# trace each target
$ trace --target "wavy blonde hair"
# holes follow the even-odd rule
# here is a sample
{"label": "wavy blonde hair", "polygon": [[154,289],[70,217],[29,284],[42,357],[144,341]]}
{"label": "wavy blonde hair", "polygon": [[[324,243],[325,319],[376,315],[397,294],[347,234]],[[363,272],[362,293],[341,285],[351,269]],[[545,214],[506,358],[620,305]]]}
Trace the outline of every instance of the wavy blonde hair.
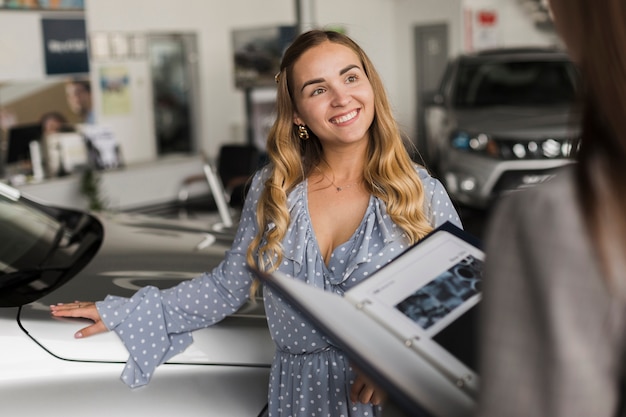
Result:
{"label": "wavy blonde hair", "polygon": [[[271,171],[267,179],[256,210],[259,232],[248,249],[248,262],[266,271],[275,270],[281,262],[283,250],[281,244],[290,222],[290,216],[287,205],[287,196],[292,189],[306,178],[323,159],[323,149],[314,132],[310,132],[310,138],[306,141],[299,139],[293,117],[296,106],[293,96],[293,66],[304,52],[324,42],[333,42],[347,47],[356,53],[373,88],[375,115],[369,131],[370,137],[367,150],[367,160],[363,174],[365,186],[369,192],[383,201],[391,218],[405,233],[410,243],[415,243],[433,229],[423,209],[424,199],[423,185],[415,169],[414,163],[409,156],[394,117],[381,79],[367,55],[355,42],[345,35],[334,31],[312,30],[300,35],[285,52],[277,78],[278,87],[276,109],[276,120],[270,130],[267,142],[267,148]],[[254,283],[252,293],[256,291],[258,283]]]}

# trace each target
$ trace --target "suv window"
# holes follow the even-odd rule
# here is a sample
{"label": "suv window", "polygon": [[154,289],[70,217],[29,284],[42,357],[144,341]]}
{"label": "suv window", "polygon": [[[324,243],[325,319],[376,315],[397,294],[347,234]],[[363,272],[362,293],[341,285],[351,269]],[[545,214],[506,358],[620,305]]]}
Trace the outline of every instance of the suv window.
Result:
{"label": "suv window", "polygon": [[573,64],[567,61],[494,61],[489,62],[467,62],[460,65],[454,97],[455,106],[462,107],[509,106],[548,105],[567,104],[572,102],[575,97],[576,73]]}

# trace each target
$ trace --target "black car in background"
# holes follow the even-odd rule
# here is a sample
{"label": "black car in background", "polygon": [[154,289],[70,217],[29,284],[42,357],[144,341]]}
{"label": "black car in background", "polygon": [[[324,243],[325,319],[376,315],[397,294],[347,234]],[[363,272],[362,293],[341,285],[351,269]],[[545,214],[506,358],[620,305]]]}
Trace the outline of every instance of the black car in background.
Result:
{"label": "black car in background", "polygon": [[437,91],[426,99],[424,105],[425,155],[427,166],[442,180],[453,199],[464,206],[482,209],[487,208],[496,197],[504,192],[538,184],[550,178],[554,169],[571,162],[578,145],[578,114],[575,108],[578,80],[578,71],[565,52],[550,48],[516,48],[492,50],[462,55],[450,60]]}

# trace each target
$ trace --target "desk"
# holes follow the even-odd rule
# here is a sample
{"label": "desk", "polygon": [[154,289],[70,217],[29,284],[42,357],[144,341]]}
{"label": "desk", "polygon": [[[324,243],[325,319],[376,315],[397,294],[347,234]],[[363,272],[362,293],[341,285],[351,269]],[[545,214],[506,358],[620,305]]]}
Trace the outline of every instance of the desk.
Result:
{"label": "desk", "polygon": [[[203,170],[203,161],[200,155],[195,156],[175,156],[163,158],[156,161],[133,165],[119,169],[99,172],[101,180],[100,184],[102,197],[106,204],[107,209],[115,211],[123,211],[158,204],[176,201],[185,177],[202,174]],[[16,187],[25,195],[35,200],[58,206],[82,209],[88,208],[88,201],[80,192],[81,174],[74,174],[66,177],[47,179],[40,182],[23,184]],[[211,193],[207,183],[199,183],[189,190],[192,196]]]}

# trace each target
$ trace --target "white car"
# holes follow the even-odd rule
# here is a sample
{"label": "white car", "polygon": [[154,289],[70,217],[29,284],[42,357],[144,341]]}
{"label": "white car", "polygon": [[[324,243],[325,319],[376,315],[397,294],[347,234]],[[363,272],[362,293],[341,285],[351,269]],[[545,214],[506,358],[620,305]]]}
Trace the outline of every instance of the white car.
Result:
{"label": "white car", "polygon": [[24,197],[17,190],[0,183],[0,408],[3,416],[186,416],[263,416],[266,408],[269,369],[274,351],[261,301],[247,305],[237,313],[214,326],[193,332],[194,343],[185,351],[159,367],[148,385],[137,389],[129,389],[119,378],[129,354],[114,332],[110,332],[83,339],[74,339],[73,334],[87,324],[82,320],[51,318],[48,305],[76,300],[97,301],[109,294],[130,296],[140,287],[150,284],[164,289],[211,269],[222,260],[232,241],[232,235],[175,221],[135,215],[90,213],[46,206]]}

